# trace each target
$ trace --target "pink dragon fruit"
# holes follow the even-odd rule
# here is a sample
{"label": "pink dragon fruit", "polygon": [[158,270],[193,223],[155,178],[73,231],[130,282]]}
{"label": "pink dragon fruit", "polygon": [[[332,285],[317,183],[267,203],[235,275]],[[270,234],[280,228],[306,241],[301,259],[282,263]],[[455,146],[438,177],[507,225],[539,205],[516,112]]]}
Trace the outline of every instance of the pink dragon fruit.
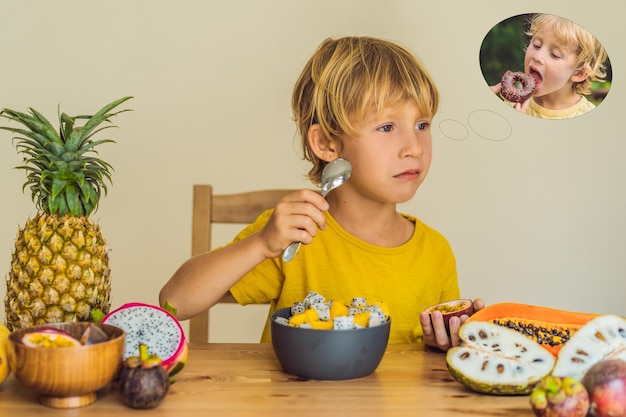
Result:
{"label": "pink dragon fruit", "polygon": [[161,366],[172,376],[181,371],[187,361],[188,349],[186,338],[182,326],[172,313],[158,306],[134,302],[125,304],[105,315],[101,322],[105,324],[113,325],[121,328],[126,331],[124,359],[139,355],[138,346],[143,343],[148,347],[149,353],[157,355],[162,361]]}

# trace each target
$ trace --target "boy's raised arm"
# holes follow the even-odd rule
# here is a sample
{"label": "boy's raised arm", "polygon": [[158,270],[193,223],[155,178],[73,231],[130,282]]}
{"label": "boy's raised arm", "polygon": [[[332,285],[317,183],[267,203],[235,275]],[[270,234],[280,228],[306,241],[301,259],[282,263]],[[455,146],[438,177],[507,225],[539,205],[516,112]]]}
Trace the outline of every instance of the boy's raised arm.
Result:
{"label": "boy's raised arm", "polygon": [[249,237],[217,250],[192,257],[182,264],[161,290],[159,296],[159,302],[161,306],[168,302],[177,309],[177,319],[182,320],[188,319],[216,304],[223,295],[227,293],[232,286],[248,272],[265,259],[264,250],[264,244],[258,233]]}

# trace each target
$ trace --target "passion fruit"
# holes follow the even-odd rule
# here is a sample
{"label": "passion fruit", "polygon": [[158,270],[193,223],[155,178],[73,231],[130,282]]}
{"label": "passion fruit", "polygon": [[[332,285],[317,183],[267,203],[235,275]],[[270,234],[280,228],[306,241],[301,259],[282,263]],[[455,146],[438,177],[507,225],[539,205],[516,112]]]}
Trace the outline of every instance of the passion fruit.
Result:
{"label": "passion fruit", "polygon": [[474,312],[473,302],[469,299],[459,299],[445,302],[430,306],[426,310],[431,317],[431,321],[433,313],[437,311],[440,312],[443,318],[446,329],[449,334],[449,322],[452,317],[460,317],[464,315],[471,316]]}
{"label": "passion fruit", "polygon": [[54,328],[43,328],[37,331],[26,333],[22,338],[22,343],[27,346],[32,347],[54,348],[59,347],[73,347],[80,346],[81,342],[68,333]]}

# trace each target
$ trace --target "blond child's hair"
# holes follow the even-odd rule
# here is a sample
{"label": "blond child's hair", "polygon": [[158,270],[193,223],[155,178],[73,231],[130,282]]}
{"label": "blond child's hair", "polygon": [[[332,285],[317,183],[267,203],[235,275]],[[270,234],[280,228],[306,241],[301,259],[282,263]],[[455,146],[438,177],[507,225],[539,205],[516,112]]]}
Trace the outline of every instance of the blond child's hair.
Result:
{"label": "blond child's hair", "polygon": [[570,50],[574,50],[577,56],[576,63],[576,70],[585,70],[588,75],[585,80],[574,83],[573,89],[579,94],[586,95],[592,94],[590,88],[593,81],[604,81],[606,74],[606,69],[605,62],[609,58],[603,46],[591,33],[572,21],[559,16],[547,14],[537,14],[532,17],[529,28],[526,34],[531,37],[547,27],[553,30],[557,38],[565,46]]}
{"label": "blond child's hair", "polygon": [[305,66],[294,87],[292,98],[292,106],[293,116],[302,139],[303,158],[314,164],[307,177],[316,185],[320,185],[322,171],[327,162],[318,158],[309,146],[307,136],[310,127],[318,123],[324,139],[335,139],[341,147],[342,137],[356,134],[355,122],[360,120],[371,110],[382,111],[384,107],[399,101],[410,100],[416,104],[425,117],[433,117],[437,111],[439,98],[436,86],[422,63],[406,49],[389,41],[368,37],[346,37],[337,39],[325,39]]}

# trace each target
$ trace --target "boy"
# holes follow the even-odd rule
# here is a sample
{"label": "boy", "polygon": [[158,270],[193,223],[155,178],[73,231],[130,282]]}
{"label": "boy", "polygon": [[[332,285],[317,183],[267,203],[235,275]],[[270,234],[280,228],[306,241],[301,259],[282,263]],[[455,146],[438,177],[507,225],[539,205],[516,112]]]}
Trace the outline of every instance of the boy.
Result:
{"label": "boy", "polygon": [[[294,88],[291,107],[302,141],[304,158],[314,164],[308,175],[313,184],[320,185],[322,170],[327,163],[341,156],[352,163],[352,175],[347,182],[323,197],[312,190],[302,190],[286,195],[274,209],[263,214],[227,245],[190,259],[179,268],[160,293],[161,305],[167,301],[178,309],[179,319],[184,320],[212,306],[229,291],[240,304],[270,303],[270,312],[303,300],[310,291],[316,291],[328,300],[350,300],[354,297],[365,297],[369,302],[384,301],[393,319],[390,343],[420,342],[445,350],[458,343],[459,320],[454,321],[448,338],[440,313],[431,321],[422,311],[430,305],[459,297],[455,259],[446,239],[416,218],[396,212],[397,204],[411,199],[427,174],[431,160],[431,120],[438,107],[438,92],[426,69],[408,51],[390,42],[366,37],[347,37],[324,41],[306,65]],[[291,262],[282,261],[281,253],[292,242],[302,242],[302,247]],[[270,340],[268,322],[262,336],[263,343]],[[476,300],[476,309],[483,308],[482,300]]]}
{"label": "boy", "polygon": [[527,34],[531,37],[524,57],[524,71],[534,77],[536,82],[535,92],[531,98],[525,102],[513,107],[535,117],[551,119],[561,119],[579,116],[596,107],[584,96],[590,94],[591,81],[602,81],[606,77],[605,62],[608,58],[605,50],[598,40],[586,30],[572,21],[558,16],[546,14],[538,14],[533,17]]}

